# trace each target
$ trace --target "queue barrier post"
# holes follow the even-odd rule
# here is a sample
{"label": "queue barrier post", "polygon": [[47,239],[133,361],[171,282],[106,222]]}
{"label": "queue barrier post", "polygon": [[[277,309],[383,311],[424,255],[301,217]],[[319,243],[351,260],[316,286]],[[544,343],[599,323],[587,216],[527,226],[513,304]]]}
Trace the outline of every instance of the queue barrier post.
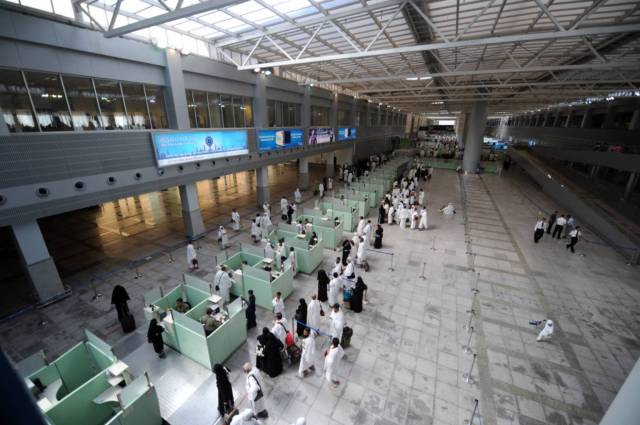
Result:
{"label": "queue barrier post", "polygon": [[478,409],[478,405],[479,403],[478,399],[474,399],[474,405],[470,418],[467,420],[464,421],[465,425],[473,425],[474,423],[475,417],[477,413]]}
{"label": "queue barrier post", "polygon": [[420,279],[425,280],[426,280],[425,272],[426,262],[423,262],[422,272],[420,276],[419,277]]}
{"label": "queue barrier post", "polygon": [[469,330],[469,335],[468,340],[465,346],[462,347],[462,351],[466,354],[471,354],[474,352],[473,351],[470,346],[472,336],[474,331],[474,327],[470,325]]}
{"label": "queue barrier post", "polygon": [[473,356],[472,362],[469,370],[468,373],[464,373],[462,377],[464,382],[471,385],[475,382],[473,378],[472,379],[472,374],[475,363],[476,362],[477,354],[474,353]]}

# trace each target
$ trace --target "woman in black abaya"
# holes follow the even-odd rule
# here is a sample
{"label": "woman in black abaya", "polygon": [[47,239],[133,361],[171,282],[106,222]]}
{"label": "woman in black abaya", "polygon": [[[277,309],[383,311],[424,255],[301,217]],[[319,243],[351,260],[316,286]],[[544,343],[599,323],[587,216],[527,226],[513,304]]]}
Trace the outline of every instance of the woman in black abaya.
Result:
{"label": "woman in black abaya", "polygon": [[258,349],[262,351],[261,370],[273,378],[279,375],[283,369],[281,353],[284,347],[281,341],[276,336],[271,333],[269,329],[265,327],[261,335],[258,336]]}
{"label": "woman in black abaya", "polygon": [[218,394],[218,411],[223,418],[225,414],[230,412],[234,407],[233,389],[229,380],[230,371],[224,366],[220,364],[214,364],[214,372],[216,376],[216,383]]}
{"label": "woman in black abaya", "polygon": [[318,272],[317,276],[318,284],[318,289],[317,294],[319,302],[326,302],[328,299],[328,285],[330,280],[325,271],[321,269]]}

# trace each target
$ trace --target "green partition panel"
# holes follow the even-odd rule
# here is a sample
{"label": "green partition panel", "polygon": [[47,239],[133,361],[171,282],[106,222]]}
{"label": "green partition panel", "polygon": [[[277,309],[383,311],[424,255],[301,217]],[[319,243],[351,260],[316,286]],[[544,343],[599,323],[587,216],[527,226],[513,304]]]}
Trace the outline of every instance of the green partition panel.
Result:
{"label": "green partition panel", "polygon": [[168,308],[174,308],[177,299],[183,296],[182,291],[182,285],[178,285],[177,287],[173,289],[169,292],[159,299],[154,301],[153,304],[160,308],[164,310]]}
{"label": "green partition panel", "polygon": [[27,377],[46,367],[47,365],[45,357],[43,350],[41,350],[29,356],[14,364],[14,367],[21,377]]}
{"label": "green partition panel", "polygon": [[[211,295],[209,291],[200,290],[200,289],[193,287],[189,285],[184,285],[184,292],[186,297],[185,301],[189,302],[192,308],[196,305],[207,299]],[[207,283],[204,280],[203,282]],[[208,288],[208,282],[207,285]]]}
{"label": "green partition panel", "polygon": [[95,398],[111,387],[107,379],[107,372],[101,372],[77,388],[58,403],[52,407],[46,412],[46,416],[56,425],[103,425],[114,414],[112,404],[108,403],[101,404],[97,404],[93,402]]}
{"label": "green partition panel", "polygon": [[[250,289],[254,291],[257,305],[270,310],[272,309],[271,283],[269,282],[270,276],[269,272],[245,265],[243,265],[243,272],[244,290],[247,291]],[[247,295],[245,291],[245,299]]]}
{"label": "green partition panel", "polygon": [[47,386],[59,379],[62,379],[55,364],[51,364],[44,367],[28,376],[28,378],[32,380],[39,379],[44,386]]}
{"label": "green partition panel", "polygon": [[207,368],[211,369],[212,366],[209,361],[208,350],[203,327],[199,322],[178,312],[173,312],[174,322],[174,326],[180,347],[180,353],[188,357]]}
{"label": "green partition panel", "polygon": [[309,274],[313,272],[323,260],[323,248],[321,240],[320,242],[311,248],[306,241],[300,241],[296,241],[291,245],[295,248],[296,256],[297,270],[300,272]]}
{"label": "green partition panel", "polygon": [[207,338],[207,342],[211,367],[217,363],[223,364],[236,349],[245,343],[247,338],[246,321],[246,317],[242,308],[242,304],[240,299],[236,299],[226,307],[230,318],[226,321],[211,334]]}
{"label": "green partition panel", "polygon": [[57,358],[52,364],[55,364],[61,376],[64,386],[68,392],[72,392],[77,388],[93,377],[97,372],[84,343],[80,343]]}
{"label": "green partition panel", "polygon": [[190,310],[186,313],[186,316],[198,322],[199,324],[199,320],[205,313],[207,308],[213,304],[208,300],[203,300],[203,301],[196,305]]}
{"label": "green partition panel", "polygon": [[226,261],[221,264],[224,265],[229,269],[232,270],[236,270],[241,267],[242,261],[242,253],[238,252],[229,257]]}
{"label": "green partition panel", "polygon": [[127,406],[119,415],[119,425],[160,425],[164,424],[160,411],[158,397],[154,386],[150,386],[144,394],[140,395],[135,401]]}
{"label": "green partition panel", "polygon": [[97,369],[101,371],[111,366],[116,360],[115,356],[110,352],[105,354],[101,349],[97,347],[91,342],[86,342],[86,347],[93,362]]}
{"label": "green partition panel", "polygon": [[262,245],[263,244],[255,244],[257,245],[242,243],[241,246],[241,251],[242,253],[261,258],[264,258],[264,249]]}
{"label": "green partition panel", "polygon": [[[184,273],[183,276],[183,282],[187,285],[193,288],[197,289],[206,294],[209,295],[211,291],[210,282],[192,275]],[[187,293],[187,297],[189,297],[190,293],[186,287]]]}
{"label": "green partition panel", "polygon": [[293,292],[293,270],[289,267],[276,279],[271,282],[271,300],[275,297],[276,292],[282,292],[282,298],[285,299]]}

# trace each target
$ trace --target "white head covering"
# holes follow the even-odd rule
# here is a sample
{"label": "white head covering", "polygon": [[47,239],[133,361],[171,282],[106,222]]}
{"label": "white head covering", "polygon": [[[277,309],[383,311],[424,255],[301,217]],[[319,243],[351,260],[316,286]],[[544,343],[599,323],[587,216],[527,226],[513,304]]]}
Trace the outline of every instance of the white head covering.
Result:
{"label": "white head covering", "polygon": [[301,417],[296,420],[295,425],[306,425],[306,421],[305,418]]}

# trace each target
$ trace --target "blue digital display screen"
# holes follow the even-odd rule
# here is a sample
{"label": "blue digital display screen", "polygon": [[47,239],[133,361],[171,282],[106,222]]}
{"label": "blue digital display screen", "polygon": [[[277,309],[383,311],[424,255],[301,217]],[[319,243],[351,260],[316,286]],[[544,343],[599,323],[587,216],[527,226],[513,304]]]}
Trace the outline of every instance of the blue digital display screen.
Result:
{"label": "blue digital display screen", "polygon": [[157,165],[161,167],[202,160],[249,154],[247,130],[231,130],[229,131],[205,131],[181,132],[170,132],[154,133],[152,137]]}
{"label": "blue digital display screen", "polygon": [[342,127],[338,129],[338,141],[346,141],[355,140],[356,138],[356,128],[342,128]]}
{"label": "blue digital display screen", "polygon": [[335,141],[335,136],[333,128],[309,128],[309,135],[308,144],[313,145],[326,143],[330,143]]}
{"label": "blue digital display screen", "polygon": [[259,151],[261,152],[280,149],[294,148],[303,145],[303,129],[270,129],[268,130],[259,130],[257,134]]}

